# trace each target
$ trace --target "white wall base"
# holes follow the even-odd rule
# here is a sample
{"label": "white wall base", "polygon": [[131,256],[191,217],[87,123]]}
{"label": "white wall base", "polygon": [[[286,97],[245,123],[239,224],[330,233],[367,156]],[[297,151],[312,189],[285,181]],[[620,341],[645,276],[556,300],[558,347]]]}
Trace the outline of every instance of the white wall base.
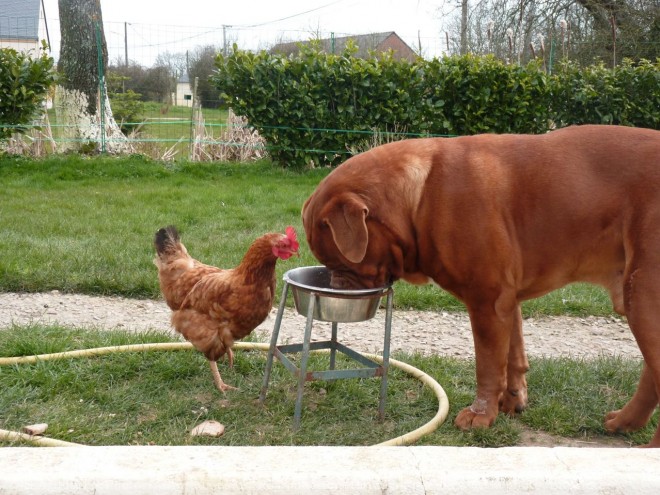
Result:
{"label": "white wall base", "polygon": [[87,493],[115,495],[130,494],[287,494],[444,494],[518,494],[523,493],[660,495],[660,449],[590,448],[506,448],[488,449],[461,447],[116,447],[44,448],[0,447],[0,494],[50,495]]}

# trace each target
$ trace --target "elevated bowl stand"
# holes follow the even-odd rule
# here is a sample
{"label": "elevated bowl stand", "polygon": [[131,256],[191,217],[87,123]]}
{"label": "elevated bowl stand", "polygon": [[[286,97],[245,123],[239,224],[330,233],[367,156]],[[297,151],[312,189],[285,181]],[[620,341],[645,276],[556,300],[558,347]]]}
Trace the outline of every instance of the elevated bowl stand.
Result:
{"label": "elevated bowl stand", "polygon": [[[355,296],[360,299],[387,296],[382,364],[369,359],[338,341],[338,321],[314,318],[317,305],[322,304],[322,298],[335,297],[352,300],[355,297],[330,295],[321,288],[317,290],[306,290],[309,294],[307,309],[296,307],[299,313],[306,317],[306,325],[302,343],[283,345],[277,344],[287,297],[291,283],[285,275],[285,282],[271,338],[259,401],[262,405],[266,397],[274,356],[298,379],[297,392],[293,424],[294,429],[299,429],[302,411],[302,401],[305,382],[319,380],[331,381],[339,379],[380,377],[381,381],[378,413],[381,422],[384,418],[387,387],[387,376],[389,365],[389,355],[393,299],[393,289],[389,286],[377,295]],[[322,350],[330,349],[329,369],[324,371],[307,371],[310,351]],[[311,342],[312,327],[315,319],[332,322],[332,332],[330,341]],[[340,352],[349,358],[360,363],[363,368],[335,370],[337,352]],[[291,353],[301,353],[300,369],[286,356]]]}

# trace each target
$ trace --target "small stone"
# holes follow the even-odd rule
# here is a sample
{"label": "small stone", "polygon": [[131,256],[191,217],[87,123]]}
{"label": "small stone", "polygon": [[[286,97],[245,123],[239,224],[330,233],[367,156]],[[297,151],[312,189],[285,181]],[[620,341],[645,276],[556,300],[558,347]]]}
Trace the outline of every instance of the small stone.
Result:
{"label": "small stone", "polygon": [[225,430],[225,426],[217,421],[213,420],[207,420],[193,428],[190,434],[192,436],[202,436],[219,437],[223,435]]}
{"label": "small stone", "polygon": [[44,434],[48,427],[48,423],[40,423],[26,426],[22,428],[22,432],[23,432],[29,435],[36,436]]}

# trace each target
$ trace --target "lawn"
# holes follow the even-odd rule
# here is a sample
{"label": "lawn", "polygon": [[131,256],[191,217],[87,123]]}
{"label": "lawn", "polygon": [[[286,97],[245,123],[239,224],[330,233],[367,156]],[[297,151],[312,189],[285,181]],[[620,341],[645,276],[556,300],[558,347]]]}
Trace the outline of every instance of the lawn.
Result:
{"label": "lawn", "polygon": [[[274,167],[266,160],[249,165],[183,162],[161,163],[137,156],[119,159],[71,155],[54,157],[39,161],[13,157],[0,157],[0,230],[4,233],[0,238],[0,291],[40,291],[56,289],[65,292],[151,298],[160,296],[153,264],[153,234],[162,226],[173,224],[181,231],[183,240],[192,255],[207,263],[227,267],[236,265],[253,239],[268,231],[283,231],[287,225],[293,225],[304,239],[300,215],[303,202],[327,173],[327,169],[296,172]],[[604,290],[579,283],[524,304],[524,315],[612,315],[611,303]],[[459,311],[464,307],[447,293],[434,286],[415,286],[397,282],[395,304],[396,309],[440,310]],[[318,264],[303,242],[300,257],[278,264],[278,275],[294,267]]]}
{"label": "lawn", "polygon": [[[265,361],[264,352],[237,350],[234,369],[219,363],[224,380],[240,388],[222,396],[213,385],[206,359],[194,350],[166,352],[143,352],[0,366],[0,429],[15,430],[26,424],[49,423],[49,437],[90,445],[372,445],[407,433],[430,421],[438,409],[438,400],[428,387],[394,367],[389,374],[385,421],[378,421],[379,379],[358,379],[308,383],[305,389],[301,427],[295,432],[292,427],[296,379],[279,364],[275,364],[264,406],[258,403]],[[500,415],[492,429],[461,432],[451,424],[461,405],[470,404],[474,393],[474,363],[466,360],[398,354],[393,357],[428,373],[441,384],[449,397],[450,415],[440,428],[416,442],[420,445],[466,445],[496,447],[519,444],[524,430],[544,431],[552,435],[596,441],[605,435],[602,420],[605,412],[622,406],[634,390],[641,366],[639,362],[608,357],[586,362],[564,359],[533,359],[528,379],[531,392],[529,408],[515,419]],[[0,331],[0,357],[38,354],[114,345],[172,341],[169,335],[154,333],[136,334],[37,326]],[[222,438],[190,437],[189,431],[207,418],[217,420],[227,427]],[[641,431],[621,437],[632,444],[649,442],[656,424],[656,419]],[[327,356],[312,356],[311,369],[327,369]]]}
{"label": "lawn", "polygon": [[[236,265],[253,239],[267,231],[281,231],[293,224],[301,239],[301,256],[277,264],[278,281],[288,268],[317,264],[306,245],[300,217],[301,205],[329,170],[321,169],[299,172],[277,168],[267,161],[245,164],[157,162],[137,156],[122,158],[70,155],[35,161],[18,157],[0,157],[0,291],[49,291],[147,298],[159,298],[152,241],[158,227],[175,224],[192,255],[207,263],[225,267]],[[195,351],[164,353],[143,353],[0,367],[0,428],[13,429],[27,423],[48,422],[53,437],[88,444],[188,444],[263,445],[372,444],[405,433],[431,419],[437,407],[435,397],[419,382],[396,370],[392,370],[385,423],[375,421],[378,391],[377,380],[353,380],[308,385],[301,431],[290,430],[295,383],[278,365],[264,409],[255,405],[266,358],[259,352],[237,352],[236,368],[229,370],[221,363],[223,378],[241,388],[223,399],[213,386],[205,358]],[[399,359],[430,373],[447,391],[451,408],[449,419],[439,430],[419,441],[427,445],[516,445],[524,428],[587,439],[603,435],[602,420],[605,411],[621,406],[633,392],[641,363],[611,358],[588,361],[534,359],[529,376],[531,407],[516,420],[500,416],[492,430],[460,433],[451,425],[455,414],[472,400],[474,389],[474,363],[441,357],[398,355]],[[133,342],[170,340],[170,336],[154,334],[136,335],[46,327],[28,327],[0,331],[0,356],[13,356]],[[612,315],[611,305],[603,290],[584,285],[573,285],[524,305],[524,315]],[[462,311],[462,305],[438,287],[395,284],[395,309]],[[187,433],[193,424],[209,417],[229,425],[222,440],[191,440]],[[627,438],[632,443],[645,443],[651,438],[653,425]]]}

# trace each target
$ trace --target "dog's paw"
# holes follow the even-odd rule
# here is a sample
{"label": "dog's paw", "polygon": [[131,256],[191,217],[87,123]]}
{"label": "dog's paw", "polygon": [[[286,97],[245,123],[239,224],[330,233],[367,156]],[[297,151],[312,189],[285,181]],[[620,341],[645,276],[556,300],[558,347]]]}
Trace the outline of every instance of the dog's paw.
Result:
{"label": "dog's paw", "polygon": [[515,390],[506,390],[502,396],[500,407],[500,411],[511,416],[522,412],[527,406],[528,399],[527,398],[527,389],[525,388]]}
{"label": "dog's paw", "polygon": [[454,423],[456,427],[464,431],[476,428],[487,428],[491,426],[495,420],[495,416],[484,413],[476,413],[472,406],[461,410],[455,419]]}
{"label": "dog's paw", "polygon": [[604,425],[605,429],[610,433],[623,433],[635,431],[646,425],[648,419],[642,418],[629,414],[624,407],[623,409],[612,411],[607,414],[605,418]]}

